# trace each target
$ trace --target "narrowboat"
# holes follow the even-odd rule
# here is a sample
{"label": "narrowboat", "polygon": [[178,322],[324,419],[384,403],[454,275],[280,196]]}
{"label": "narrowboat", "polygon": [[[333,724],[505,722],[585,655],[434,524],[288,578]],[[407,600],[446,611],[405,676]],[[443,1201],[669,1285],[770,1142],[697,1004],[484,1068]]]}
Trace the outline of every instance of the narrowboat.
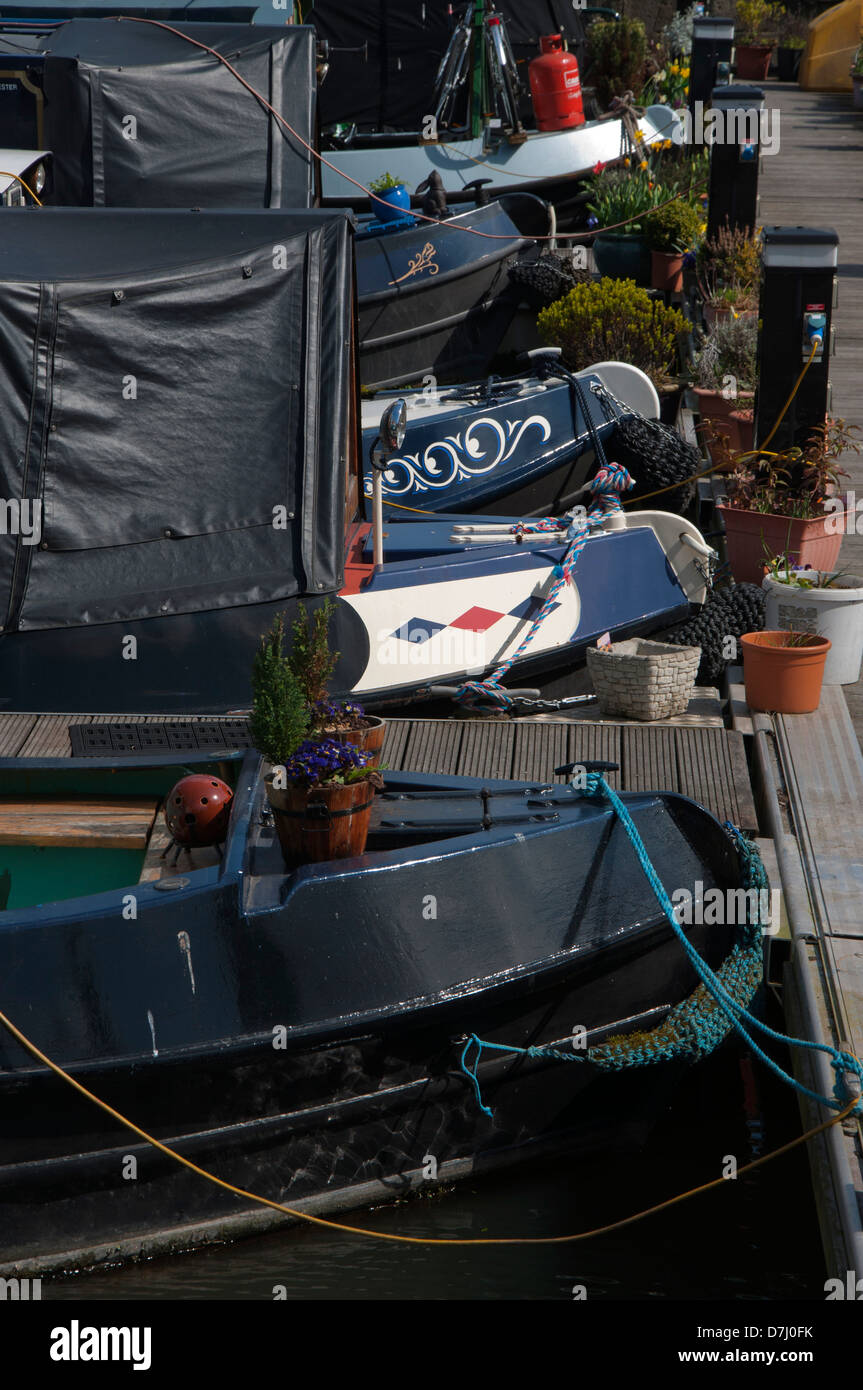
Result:
{"label": "narrowboat", "polygon": [[[700,982],[685,948],[651,892],[626,826],[597,781],[585,790],[559,782],[521,783],[387,773],[363,855],[285,870],[267,806],[259,757],[252,753],[195,768],[228,779],[234,793],[223,850],[189,851],[174,865],[164,855],[159,806],[190,765],[174,756],[110,762],[38,760],[0,762],[0,1011],[0,1230],[0,1275],[38,1274],[169,1252],[263,1230],[287,1219],[182,1167],[70,1086],[70,1078],[175,1152],[236,1187],[304,1212],[323,1214],[384,1201],[435,1181],[445,1183],[550,1151],[584,1154],[642,1142],[676,1080],[730,1030],[730,1020],[690,1001]],[[739,839],[686,797],[647,792],[622,794],[622,803],[667,891],[750,890],[751,865]],[[725,980],[736,1002],[747,1006],[761,979],[762,934],[748,907],[739,926],[687,926],[683,936]],[[9,1023],[67,1074],[61,1078],[23,1045]]]}

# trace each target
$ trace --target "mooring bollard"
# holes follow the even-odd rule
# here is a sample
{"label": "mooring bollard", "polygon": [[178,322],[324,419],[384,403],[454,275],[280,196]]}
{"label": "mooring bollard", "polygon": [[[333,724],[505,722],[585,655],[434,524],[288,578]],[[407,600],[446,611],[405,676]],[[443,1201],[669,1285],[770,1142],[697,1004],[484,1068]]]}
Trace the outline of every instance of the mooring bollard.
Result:
{"label": "mooring bollard", "polygon": [[710,102],[716,119],[711,122],[714,132],[710,148],[710,170],[707,237],[711,240],[725,224],[752,232],[756,227],[762,115],[764,108],[764,94],[762,89],[753,86],[727,85],[714,88]]}
{"label": "mooring bollard", "polygon": [[794,445],[805,446],[815,429],[823,427],[830,404],[829,365],[833,347],[832,311],[836,304],[838,236],[833,229],[773,226],[764,228],[758,357],[754,439],[757,445],[765,443],[805,365],[809,364],[785,416],[770,440],[770,449],[777,452]]}
{"label": "mooring bollard", "polygon": [[694,19],[692,46],[690,61],[689,105],[694,120],[698,109],[696,103],[701,102],[703,108],[709,106],[712,92],[721,83],[723,75],[727,76],[729,71],[734,37],[734,23],[732,18],[703,16]]}

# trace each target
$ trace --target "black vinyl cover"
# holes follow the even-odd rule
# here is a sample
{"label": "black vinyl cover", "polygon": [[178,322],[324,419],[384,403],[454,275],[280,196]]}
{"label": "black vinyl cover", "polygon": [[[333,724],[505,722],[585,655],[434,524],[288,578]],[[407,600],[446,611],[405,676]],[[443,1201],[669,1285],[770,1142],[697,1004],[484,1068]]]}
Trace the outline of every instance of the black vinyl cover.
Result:
{"label": "black vinyl cover", "polygon": [[[54,204],[68,206],[149,207],[310,207],[319,185],[315,159],[216,57],[166,29],[130,18],[69,21],[44,40],[44,144],[54,153]],[[315,145],[316,37],[312,27],[177,23],[171,26],[224,56],[308,144]]]}
{"label": "black vinyl cover", "polygon": [[350,404],[356,370],[353,323],[355,301],[351,219],[341,213],[265,211],[208,212],[28,209],[6,215],[0,248],[0,498],[43,503],[41,544],[0,529],[0,619],[6,631],[133,619],[337,591],[342,582],[346,463],[353,446]]}
{"label": "black vinyl cover", "polygon": [[[320,36],[330,43],[330,71],[319,92],[321,124],[347,120],[365,128],[419,129],[423,115],[433,111],[432,97],[437,69],[455,25],[464,13],[465,3],[447,0],[317,0],[308,17]],[[527,88],[527,63],[539,54],[540,35],[562,32],[580,61],[584,32],[583,20],[569,0],[501,0],[495,7],[504,18],[523,84]]]}

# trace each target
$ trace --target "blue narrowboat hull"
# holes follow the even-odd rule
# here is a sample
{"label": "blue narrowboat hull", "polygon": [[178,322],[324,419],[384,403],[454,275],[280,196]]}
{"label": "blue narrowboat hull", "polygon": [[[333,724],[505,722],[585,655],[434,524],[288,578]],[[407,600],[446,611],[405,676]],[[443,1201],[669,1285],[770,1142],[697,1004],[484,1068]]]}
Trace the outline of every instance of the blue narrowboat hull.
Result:
{"label": "blue narrowboat hull", "polygon": [[[558,786],[388,774],[365,856],[285,873],[272,830],[261,824],[263,790],[258,759],[249,754],[238,771],[230,830],[220,866],[183,872],[173,893],[146,882],[80,899],[0,912],[0,1007],[42,1050],[106,1102],[201,1166],[247,1190],[315,1212],[352,1207],[564,1146],[576,1153],[643,1137],[678,1067],[618,1073],[510,1052],[486,1053],[477,1072],[486,1114],[460,1064],[466,1034],[520,1047],[545,1043],[572,1050],[574,1030],[585,1027],[588,1043],[656,1026],[698,981],[649,892],[625,831],[605,804]],[[278,1218],[190,1173],[125,1130],[39,1063],[0,1026],[0,1221],[4,1234],[0,1273],[68,1267],[178,1248],[254,1230]],[[732,841],[707,812],[677,795],[627,794],[624,799],[666,885],[737,886],[741,869]],[[3,781],[19,794],[94,789],[118,775],[92,763],[63,767],[6,763]],[[124,789],[169,784],[180,769],[150,758],[121,771]],[[728,952],[732,929],[692,927],[692,939],[715,967]]]}

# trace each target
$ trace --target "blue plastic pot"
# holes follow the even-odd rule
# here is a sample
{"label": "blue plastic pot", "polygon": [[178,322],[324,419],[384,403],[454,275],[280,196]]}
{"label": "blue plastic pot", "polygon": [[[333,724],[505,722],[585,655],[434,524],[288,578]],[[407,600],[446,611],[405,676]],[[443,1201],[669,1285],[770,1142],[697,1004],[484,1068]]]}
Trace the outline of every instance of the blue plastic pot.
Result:
{"label": "blue plastic pot", "polygon": [[410,211],[410,195],[405,185],[399,183],[397,187],[390,189],[383,193],[376,194],[371,200],[372,214],[381,222],[396,220]]}

